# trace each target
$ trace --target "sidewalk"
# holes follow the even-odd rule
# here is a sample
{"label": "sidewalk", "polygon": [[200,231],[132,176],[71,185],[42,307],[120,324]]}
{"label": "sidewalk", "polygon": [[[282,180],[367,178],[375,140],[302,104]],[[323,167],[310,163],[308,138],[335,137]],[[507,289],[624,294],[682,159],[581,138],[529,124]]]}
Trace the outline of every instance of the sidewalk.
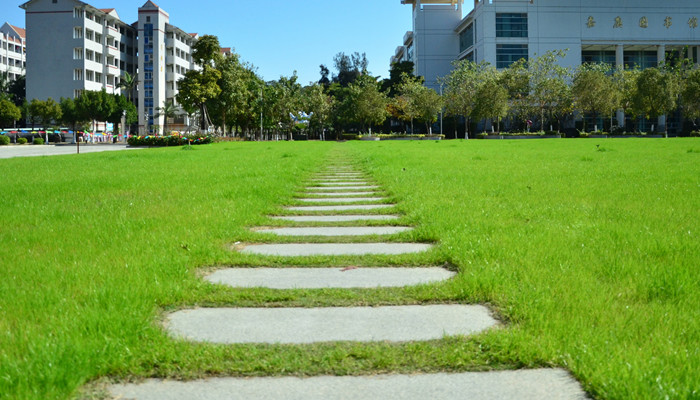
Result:
{"label": "sidewalk", "polygon": [[[77,154],[76,145],[66,144],[60,145],[16,145],[0,146],[0,159],[20,157],[25,157],[48,156],[58,155]],[[91,153],[108,151],[131,150],[140,148],[135,148],[129,147],[125,144],[80,144],[80,153]]]}

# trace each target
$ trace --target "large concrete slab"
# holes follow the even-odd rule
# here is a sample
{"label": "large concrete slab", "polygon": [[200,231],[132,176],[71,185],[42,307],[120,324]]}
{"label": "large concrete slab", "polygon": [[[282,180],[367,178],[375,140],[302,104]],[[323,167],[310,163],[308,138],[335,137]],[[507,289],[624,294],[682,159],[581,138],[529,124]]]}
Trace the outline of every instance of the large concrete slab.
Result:
{"label": "large concrete slab", "polygon": [[112,385],[109,390],[112,397],[139,400],[194,400],[198,399],[217,400],[329,400],[385,400],[390,399],[413,400],[559,400],[584,400],[588,398],[578,382],[566,371],[561,369],[538,369],[530,370],[403,375],[348,376],[336,377],[325,376],[306,378],[289,377],[267,378],[216,378],[188,382],[149,380],[141,384]]}
{"label": "large concrete slab", "polygon": [[277,343],[294,344],[342,341],[365,342],[381,341],[402,342],[440,339],[446,336],[476,334],[498,324],[486,307],[478,305],[419,305],[414,306],[360,307],[302,308],[204,308],[179,311],[168,315],[166,325],[171,335],[193,341],[225,344],[242,343]]}
{"label": "large concrete slab", "polygon": [[350,222],[359,221],[382,220],[392,220],[400,218],[396,215],[315,215],[317,216],[311,215],[307,216],[281,216],[271,217],[274,219],[297,222]]}
{"label": "large concrete slab", "polygon": [[307,289],[330,288],[367,288],[408,286],[438,282],[452,278],[456,273],[438,267],[431,268],[236,268],[217,270],[205,278],[211,282],[236,287],[262,287],[276,289]]}
{"label": "large concrete slab", "polygon": [[267,244],[247,245],[240,252],[247,254],[254,254],[272,256],[287,256],[291,257],[300,256],[329,255],[392,255],[418,253],[429,250],[432,246],[430,244],[416,243],[289,243],[285,244]]}
{"label": "large concrete slab", "polygon": [[336,197],[332,198],[300,198],[296,200],[307,203],[344,203],[365,202],[382,201],[387,199],[384,197]]}
{"label": "large concrete slab", "polygon": [[398,226],[363,226],[361,227],[291,227],[271,228],[257,229],[256,232],[265,233],[269,233],[281,236],[323,236],[327,237],[340,236],[354,236],[377,235],[389,235],[413,230],[414,228]]}
{"label": "large concrete slab", "polygon": [[356,204],[354,205],[342,205],[320,206],[295,206],[285,207],[286,210],[295,211],[311,212],[322,211],[340,211],[363,210],[369,210],[389,208],[396,206],[392,204]]}
{"label": "large concrete slab", "polygon": [[315,191],[322,191],[345,190],[363,190],[378,189],[380,186],[372,185],[366,185],[364,186],[316,186],[308,187],[304,190],[310,191],[308,192]]}

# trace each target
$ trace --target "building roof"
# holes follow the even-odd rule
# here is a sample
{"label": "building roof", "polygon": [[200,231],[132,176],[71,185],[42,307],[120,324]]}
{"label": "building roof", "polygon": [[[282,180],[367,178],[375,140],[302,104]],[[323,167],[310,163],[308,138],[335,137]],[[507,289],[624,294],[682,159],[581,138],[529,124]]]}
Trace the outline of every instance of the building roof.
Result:
{"label": "building roof", "polygon": [[10,24],[8,24],[21,38],[26,39],[26,30],[23,28],[18,27]]}
{"label": "building roof", "polygon": [[159,9],[160,7],[156,4],[149,0],[140,8],[155,8]]}

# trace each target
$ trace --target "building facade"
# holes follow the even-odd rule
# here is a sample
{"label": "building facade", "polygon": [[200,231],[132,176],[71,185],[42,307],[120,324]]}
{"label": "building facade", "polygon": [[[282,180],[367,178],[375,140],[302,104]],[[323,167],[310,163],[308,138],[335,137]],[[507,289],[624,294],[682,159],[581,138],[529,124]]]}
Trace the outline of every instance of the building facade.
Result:
{"label": "building facade", "polygon": [[[138,95],[140,107],[139,120],[139,130],[143,132],[150,132],[152,126],[163,126],[166,118],[158,112],[158,108],[163,108],[167,104],[177,104],[175,97],[178,91],[177,82],[184,77],[186,72],[196,68],[191,56],[193,47],[197,40],[198,35],[187,33],[169,23],[169,15],[152,1],[148,2],[138,10],[138,49],[141,56],[138,61],[139,73],[139,81],[143,85]],[[171,127],[185,124],[184,119],[180,118],[175,121],[168,121]]]}
{"label": "building facade", "polygon": [[195,68],[191,56],[192,48],[198,36],[188,34],[169,23],[169,15],[150,0],[138,9],[138,20],[132,24],[122,21],[115,9],[98,9],[79,0],[31,0],[21,6],[25,11],[27,38],[26,72],[27,76],[27,100],[44,99],[76,98],[85,90],[96,91],[105,90],[111,94],[125,94],[120,87],[120,82],[125,73],[136,76],[138,81],[138,90],[130,96],[137,100],[139,133],[160,132],[165,120],[156,110],[168,102],[173,102],[177,93],[177,80],[183,77],[186,71]]}
{"label": "building facade", "polygon": [[8,80],[13,81],[19,77],[25,75],[26,61],[26,33],[25,29],[11,25],[5,22],[0,29],[0,73],[5,73]]}
{"label": "building facade", "polygon": [[521,58],[533,58],[552,50],[566,50],[567,54],[560,64],[567,67],[575,67],[585,62],[606,62],[621,67],[654,67],[669,57],[688,57],[697,62],[700,57],[700,3],[696,0],[671,0],[662,2],[655,0],[475,0],[473,10],[462,19],[462,0],[402,0],[402,4],[413,5],[413,30],[409,35],[415,44],[412,56],[416,65],[416,74],[425,76],[427,85],[436,87],[437,78],[450,73],[452,61],[466,59],[478,62],[484,61],[503,69]]}

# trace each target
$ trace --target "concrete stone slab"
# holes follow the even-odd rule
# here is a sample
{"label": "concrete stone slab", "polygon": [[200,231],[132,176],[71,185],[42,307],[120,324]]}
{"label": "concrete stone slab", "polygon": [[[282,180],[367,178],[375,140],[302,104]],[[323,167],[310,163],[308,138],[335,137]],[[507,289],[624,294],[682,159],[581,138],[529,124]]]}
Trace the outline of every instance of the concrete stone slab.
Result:
{"label": "concrete stone slab", "polygon": [[300,308],[204,308],[179,311],[168,315],[166,325],[171,335],[193,341],[228,344],[239,343],[310,343],[343,341],[366,342],[388,341],[399,342],[441,339],[446,336],[476,334],[498,324],[486,307],[478,305],[419,305],[414,306],[360,307]]}
{"label": "concrete stone slab", "polygon": [[433,245],[420,243],[288,243],[284,244],[265,244],[247,245],[240,252],[247,254],[254,254],[270,256],[279,256],[288,257],[303,256],[326,255],[392,255],[417,253],[429,250]]}
{"label": "concrete stone slab", "polygon": [[389,235],[413,230],[414,228],[397,226],[366,226],[362,227],[293,227],[271,228],[259,229],[255,232],[265,233],[269,233],[281,236],[322,236],[326,237],[343,236],[387,235]]}
{"label": "concrete stone slab", "polygon": [[382,201],[387,199],[384,197],[335,197],[331,198],[300,198],[296,200],[306,203],[346,203],[363,202],[367,202]]}
{"label": "concrete stone slab", "polygon": [[537,369],[531,370],[403,375],[346,376],[338,377],[325,376],[305,378],[290,377],[248,378],[216,378],[188,382],[149,380],[141,384],[112,385],[108,390],[113,397],[140,400],[193,400],[197,399],[220,400],[259,400],[263,399],[280,400],[383,400],[390,399],[413,400],[543,400],[584,400],[588,398],[578,382],[566,371],[561,369]]}
{"label": "concrete stone slab", "polygon": [[431,283],[450,279],[456,274],[443,268],[435,267],[431,268],[235,268],[218,270],[205,278],[211,282],[236,287],[262,287],[276,289],[307,289],[330,288],[359,288],[400,287]]}
{"label": "concrete stone slab", "polygon": [[363,190],[378,189],[380,186],[372,185],[368,185],[364,186],[336,186],[308,187],[304,189],[310,192],[313,191],[318,191],[322,192],[322,191],[345,190]]}
{"label": "concrete stone slab", "polygon": [[355,205],[343,205],[321,206],[297,206],[285,207],[286,210],[295,211],[311,212],[322,211],[339,211],[362,210],[369,210],[390,208],[395,206],[391,204],[357,204]]}
{"label": "concrete stone slab", "polygon": [[351,222],[358,221],[381,220],[392,220],[400,218],[396,215],[324,215],[318,215],[316,216],[311,215],[307,216],[279,216],[271,217],[274,219],[297,222]]}
{"label": "concrete stone slab", "polygon": [[368,182],[364,181],[350,181],[344,180],[342,181],[334,181],[330,182],[328,181],[324,181],[312,182],[316,185],[323,186],[359,186],[372,185]]}
{"label": "concrete stone slab", "polygon": [[370,196],[376,194],[376,192],[368,192],[366,191],[362,192],[358,192],[349,191],[347,192],[307,192],[306,194],[310,195],[319,196],[337,197],[348,196]]}

